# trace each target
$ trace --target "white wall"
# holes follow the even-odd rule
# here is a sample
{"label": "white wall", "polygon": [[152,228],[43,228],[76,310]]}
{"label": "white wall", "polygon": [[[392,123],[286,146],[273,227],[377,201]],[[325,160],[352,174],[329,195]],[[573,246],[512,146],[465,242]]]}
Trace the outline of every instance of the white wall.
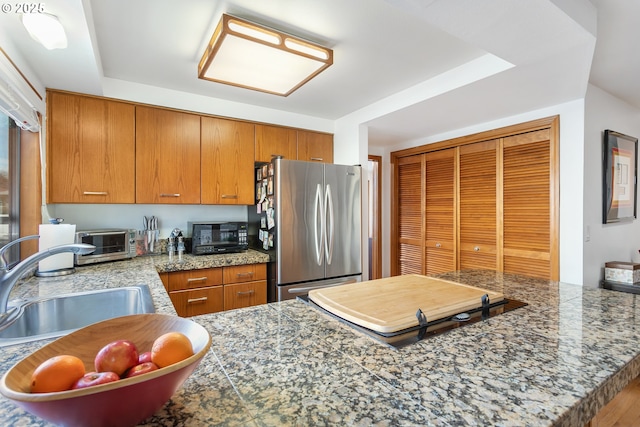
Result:
{"label": "white wall", "polygon": [[333,132],[334,121],[295,113],[287,112],[200,95],[126,81],[108,78],[104,78],[103,85],[104,96],[108,97],[161,106],[232,118],[243,119],[258,122],[295,127],[316,131]]}
{"label": "white wall", "polygon": [[603,190],[602,179],[603,133],[606,128],[638,138],[640,134],[640,111],[593,85],[589,85],[586,96],[585,111],[584,184],[584,214],[585,238],[588,229],[590,237],[589,241],[584,243],[584,284],[597,285],[604,275],[604,264],[608,261],[640,261],[640,220],[610,224],[603,224],[602,216]]}
{"label": "white wall", "polygon": [[389,247],[390,237],[390,152],[458,137],[556,115],[560,115],[560,280],[567,283],[583,284],[582,214],[583,198],[582,183],[583,169],[584,123],[584,100],[577,100],[566,103],[460,129],[414,141],[402,143],[384,152],[383,157],[383,193],[382,198],[383,214],[383,275],[388,276],[390,269]]}
{"label": "white wall", "polygon": [[[155,216],[159,219],[160,238],[167,238],[173,228],[179,228],[183,231],[187,230],[187,221],[247,221],[247,206],[224,206],[143,204],[127,205],[107,204],[103,205],[95,204],[57,204],[48,206],[48,210],[51,217],[59,217],[64,219],[64,223],[76,224],[76,230],[83,230],[101,228],[129,228],[143,230],[142,216]],[[190,236],[190,232],[184,234]]]}

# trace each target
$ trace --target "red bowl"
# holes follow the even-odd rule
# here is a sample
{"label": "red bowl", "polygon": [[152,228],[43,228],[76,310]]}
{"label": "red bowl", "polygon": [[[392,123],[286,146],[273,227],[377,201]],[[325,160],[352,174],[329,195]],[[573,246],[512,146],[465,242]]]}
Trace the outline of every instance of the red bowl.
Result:
{"label": "red bowl", "polygon": [[[0,393],[32,414],[59,425],[88,427],[115,426],[133,426],[151,416],[165,404],[195,369],[211,345],[211,336],[202,326],[188,319],[164,314],[141,314],[115,318],[93,324],[61,338],[39,349],[16,364],[4,375],[0,384]],[[178,363],[138,376],[82,389],[48,393],[29,393],[31,375],[38,365],[53,356],[67,354],[80,357],[88,371],[92,370],[95,356],[102,346],[119,339],[126,339],[135,343],[140,352],[149,351],[156,337],[171,331],[182,332],[192,341],[194,355]]]}

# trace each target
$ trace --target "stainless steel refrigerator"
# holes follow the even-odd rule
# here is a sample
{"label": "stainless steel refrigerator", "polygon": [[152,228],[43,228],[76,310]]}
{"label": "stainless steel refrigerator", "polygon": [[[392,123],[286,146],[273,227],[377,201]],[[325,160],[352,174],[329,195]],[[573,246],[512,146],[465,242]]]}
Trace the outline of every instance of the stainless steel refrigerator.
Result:
{"label": "stainless steel refrigerator", "polygon": [[257,205],[249,207],[250,236],[255,248],[269,253],[271,261],[268,266],[268,301],[279,301],[306,295],[310,289],[354,282],[361,280],[361,167],[281,159],[275,159],[269,164],[257,169],[256,186]]}

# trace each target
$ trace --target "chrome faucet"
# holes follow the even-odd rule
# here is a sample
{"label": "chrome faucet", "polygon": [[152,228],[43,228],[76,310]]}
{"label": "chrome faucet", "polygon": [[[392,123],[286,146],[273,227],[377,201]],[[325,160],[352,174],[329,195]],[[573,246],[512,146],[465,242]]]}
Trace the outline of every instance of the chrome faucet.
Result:
{"label": "chrome faucet", "polygon": [[32,235],[17,239],[0,248],[0,322],[8,315],[8,306],[9,296],[13,288],[22,276],[36,263],[50,256],[62,253],[69,252],[76,254],[87,254],[95,251],[95,246],[87,244],[71,244],[56,246],[46,249],[31,255],[20,262],[10,269],[5,257],[5,252],[13,245],[22,241],[32,239],[36,239],[40,237],[39,235]]}

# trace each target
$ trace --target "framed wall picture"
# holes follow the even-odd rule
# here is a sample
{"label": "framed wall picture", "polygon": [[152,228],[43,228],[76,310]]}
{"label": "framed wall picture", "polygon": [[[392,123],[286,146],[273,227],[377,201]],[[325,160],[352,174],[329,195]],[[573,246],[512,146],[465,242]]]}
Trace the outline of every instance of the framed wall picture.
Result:
{"label": "framed wall picture", "polygon": [[636,194],[637,172],[637,157],[638,139],[612,130],[605,130],[603,138],[604,153],[603,158],[603,224],[625,221],[633,221],[636,217]]}

